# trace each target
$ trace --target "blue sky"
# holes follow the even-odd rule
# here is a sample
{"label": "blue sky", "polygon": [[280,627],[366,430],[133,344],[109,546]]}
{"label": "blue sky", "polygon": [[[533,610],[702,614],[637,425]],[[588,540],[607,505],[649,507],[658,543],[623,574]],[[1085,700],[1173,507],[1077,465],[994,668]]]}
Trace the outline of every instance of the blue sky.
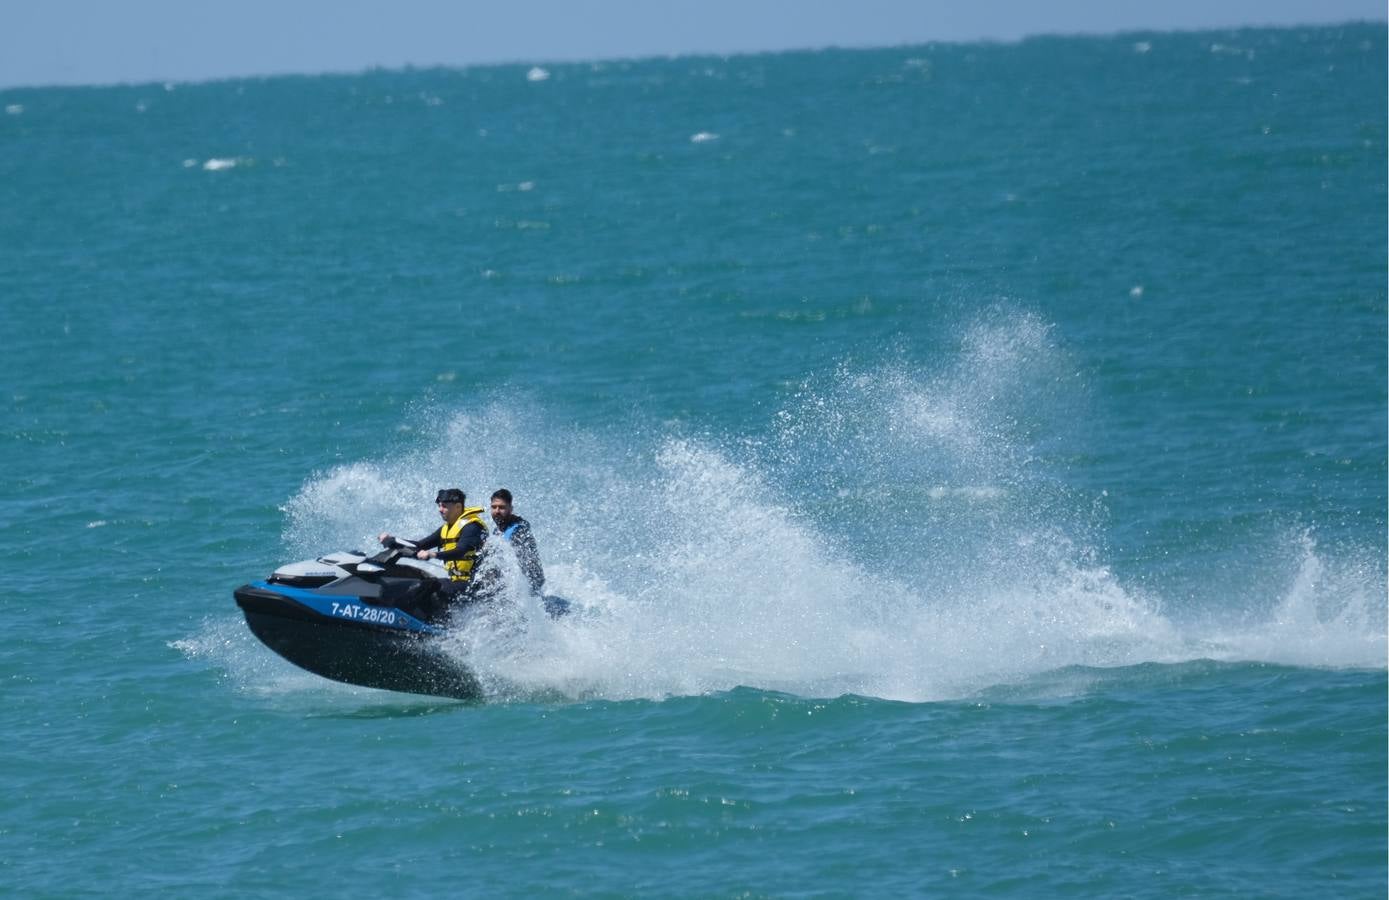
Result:
{"label": "blue sky", "polygon": [[883,46],[932,41],[1009,40],[1042,33],[1104,33],[1140,29],[1160,30],[1339,22],[1359,19],[1386,20],[1385,0],[1149,0],[821,0],[453,0],[145,0],[0,0],[0,86],[199,80],[247,75],[356,71],[373,66],[462,65],[496,62],[530,63],[696,53],[737,53],[797,48]]}

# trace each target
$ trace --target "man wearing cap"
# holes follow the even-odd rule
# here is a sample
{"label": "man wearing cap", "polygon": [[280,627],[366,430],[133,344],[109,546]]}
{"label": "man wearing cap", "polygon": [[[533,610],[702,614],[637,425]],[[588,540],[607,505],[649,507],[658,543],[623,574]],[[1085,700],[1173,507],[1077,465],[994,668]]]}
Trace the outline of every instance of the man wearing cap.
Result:
{"label": "man wearing cap", "polygon": [[[416,557],[421,560],[438,559],[443,561],[450,577],[450,583],[447,590],[452,599],[466,594],[471,586],[474,564],[487,536],[487,529],[481,517],[484,510],[480,507],[465,508],[465,493],[457,487],[439,490],[435,500],[444,523],[439,530],[414,542],[417,548]],[[392,546],[396,539],[387,532],[378,536],[383,546]]]}

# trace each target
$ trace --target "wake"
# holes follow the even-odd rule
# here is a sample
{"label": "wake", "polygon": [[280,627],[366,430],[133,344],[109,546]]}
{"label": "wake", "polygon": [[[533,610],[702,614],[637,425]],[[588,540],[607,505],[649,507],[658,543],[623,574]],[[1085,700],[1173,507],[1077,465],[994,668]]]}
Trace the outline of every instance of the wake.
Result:
{"label": "wake", "polygon": [[[819,697],[853,694],[908,701],[954,699],[1070,666],[1117,667],[1208,659],[1326,667],[1385,668],[1385,571],[1378,554],[1321,551],[1312,529],[1289,530],[1277,552],[1298,560],[1291,581],[1247,585],[1255,605],[1211,595],[1173,615],[1162,598],[1121,582],[1104,560],[1095,499],[1068,487],[1045,451],[1066,423],[1079,420],[1085,393],[1047,326],[1031,315],[994,311],[967,329],[949,366],[926,373],[898,363],[863,371],[846,368],[792,396],[760,436],[681,435],[639,424],[608,436],[555,425],[545,408],[511,397],[496,397],[474,412],[416,411],[422,421],[448,423],[389,459],[358,462],[315,474],[286,505],[285,558],[309,558],[331,549],[371,547],[379,530],[416,536],[435,526],[428,500],[439,486],[463,486],[473,503],[503,485],[517,493],[517,511],[533,522],[552,592],[572,598],[583,610],[566,620],[550,621],[537,604],[517,596],[507,627],[457,637],[455,649],[477,669],[492,698],[657,698],[753,687]],[[266,664],[248,634],[223,664],[253,673],[241,680],[263,684]]]}

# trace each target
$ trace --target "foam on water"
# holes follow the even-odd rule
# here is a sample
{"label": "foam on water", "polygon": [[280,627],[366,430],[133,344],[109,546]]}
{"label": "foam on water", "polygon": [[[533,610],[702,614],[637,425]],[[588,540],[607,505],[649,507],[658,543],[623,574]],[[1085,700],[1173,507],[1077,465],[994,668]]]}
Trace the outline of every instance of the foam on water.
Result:
{"label": "foam on water", "polygon": [[1327,554],[1319,549],[1313,533],[1305,530],[1289,536],[1287,554],[1297,561],[1295,572],[1279,592],[1272,612],[1246,622],[1238,630],[1212,629],[1213,656],[1223,659],[1249,659],[1293,665],[1377,668],[1386,665],[1385,578],[1379,563],[1364,553]]}
{"label": "foam on water", "polygon": [[[795,393],[760,437],[694,436],[630,423],[606,436],[555,425],[544,408],[513,397],[494,398],[475,411],[418,410],[422,422],[440,422],[432,435],[384,460],[356,462],[313,475],[285,508],[287,557],[304,558],[329,550],[371,547],[379,530],[416,537],[436,526],[430,501],[438,486],[462,485],[477,506],[498,486],[510,487],[538,536],[552,592],[571,598],[584,609],[566,620],[549,621],[536,603],[520,598],[505,620],[454,638],[493,696],[630,698],[693,694],[747,686],[820,696],[854,693],[903,700],[951,699],[1069,666],[1109,667],[1208,658],[1325,666],[1383,667],[1385,576],[1372,553],[1355,563],[1319,552],[1310,531],[1296,540],[1300,563],[1291,584],[1258,586],[1280,598],[1269,613],[1176,621],[1163,612],[1162,599],[1121,583],[1096,548],[1093,500],[1065,487],[1063,467],[1048,458],[1044,446],[1075,414],[1084,394],[1046,325],[1030,315],[996,309],[966,329],[948,365],[926,372],[902,363],[864,372],[850,366]],[[278,670],[238,676],[242,682],[288,678]]]}

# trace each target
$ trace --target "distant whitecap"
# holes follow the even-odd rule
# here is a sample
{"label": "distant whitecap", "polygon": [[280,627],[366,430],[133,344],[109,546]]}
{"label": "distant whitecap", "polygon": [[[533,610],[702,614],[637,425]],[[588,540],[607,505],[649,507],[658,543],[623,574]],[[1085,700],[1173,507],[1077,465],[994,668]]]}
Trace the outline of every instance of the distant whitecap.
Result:
{"label": "distant whitecap", "polygon": [[719,139],[720,135],[710,132],[700,132],[690,136],[691,143],[701,143],[715,141]]}
{"label": "distant whitecap", "polygon": [[1132,287],[1129,292],[1129,296],[1134,299],[1138,299],[1142,297],[1144,293],[1144,286],[1140,284]]}
{"label": "distant whitecap", "polygon": [[11,115],[19,115],[23,113],[25,108],[22,104],[10,104],[5,107],[6,114]]}
{"label": "distant whitecap", "polygon": [[1143,54],[1149,53],[1152,48],[1152,44],[1147,41],[1141,41],[1133,43],[1133,49],[1136,53]]}
{"label": "distant whitecap", "polygon": [[210,158],[204,162],[202,167],[206,171],[217,171],[234,168],[239,162],[233,158]]}
{"label": "distant whitecap", "polygon": [[1227,45],[1218,42],[1210,44],[1209,48],[1210,52],[1214,54],[1221,54],[1243,56],[1250,60],[1254,59],[1255,54],[1254,50],[1235,46]]}
{"label": "distant whitecap", "polygon": [[548,80],[551,76],[549,71],[541,67],[537,66],[531,68],[527,73],[526,77],[529,82],[540,82]]}

